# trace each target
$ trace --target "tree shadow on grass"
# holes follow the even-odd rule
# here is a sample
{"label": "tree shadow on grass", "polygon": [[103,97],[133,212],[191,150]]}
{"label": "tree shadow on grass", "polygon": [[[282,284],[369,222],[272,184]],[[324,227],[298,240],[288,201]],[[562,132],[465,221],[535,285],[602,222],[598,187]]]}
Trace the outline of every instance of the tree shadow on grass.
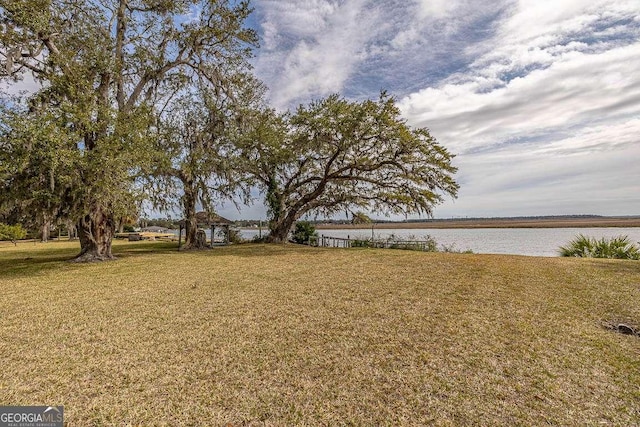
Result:
{"label": "tree shadow on grass", "polygon": [[121,253],[113,253],[118,257],[129,257],[146,251],[149,253],[178,253],[184,256],[186,261],[190,258],[196,258],[234,256],[250,258],[280,256],[292,253],[305,253],[312,255],[324,249],[291,243],[283,244],[257,243],[247,242],[239,244],[217,245],[213,248],[186,250],[178,250],[176,241],[172,243],[168,243],[164,246],[151,246],[148,250],[143,247],[121,245],[119,246],[125,250]]}
{"label": "tree shadow on grass", "polygon": [[[188,262],[203,258],[225,256],[235,256],[248,258],[282,256],[293,252],[300,254],[305,253],[311,256],[324,249],[314,248],[302,245],[288,244],[246,244],[223,246],[201,251],[178,251],[177,242],[119,242],[113,246],[114,261],[103,261],[107,263],[119,263],[142,256],[169,254],[170,253],[184,255],[184,262]],[[18,251],[8,251],[0,253],[0,280],[40,275],[53,270],[80,271],[85,267],[92,264],[70,262],[79,252],[79,247],[57,247],[54,243],[45,248],[39,247],[31,252],[27,246]]]}
{"label": "tree shadow on grass", "polygon": [[163,254],[174,252],[178,252],[178,246],[176,242],[166,242],[163,241],[159,242],[139,242],[123,243],[113,247],[113,253],[116,259],[133,257],[145,254]]}
{"label": "tree shadow on grass", "polygon": [[229,256],[236,256],[249,258],[262,257],[267,257],[280,256],[292,253],[313,255],[326,249],[319,248],[293,243],[282,244],[274,243],[245,243],[226,246],[216,247],[209,252],[216,255]]}
{"label": "tree shadow on grass", "polygon": [[593,267],[612,273],[637,274],[640,274],[640,260],[599,260],[591,263]]}
{"label": "tree shadow on grass", "polygon": [[[53,243],[47,243],[43,245],[52,245],[45,248],[39,246],[32,251],[27,247],[22,247],[15,251],[7,251],[0,253],[0,281],[4,279],[34,276],[42,274],[52,270],[77,271],[93,263],[75,263],[71,262],[79,253],[79,247],[60,247]],[[113,252],[116,259],[112,261],[103,261],[118,263],[134,257],[152,254],[161,254],[171,252],[177,252],[177,244],[169,242],[136,242],[113,245]]]}
{"label": "tree shadow on grass", "polygon": [[78,251],[65,249],[54,251],[49,250],[32,253],[28,252],[21,252],[12,254],[16,256],[1,257],[0,261],[0,279],[21,277],[37,275],[49,270],[62,268],[65,262],[77,255]]}

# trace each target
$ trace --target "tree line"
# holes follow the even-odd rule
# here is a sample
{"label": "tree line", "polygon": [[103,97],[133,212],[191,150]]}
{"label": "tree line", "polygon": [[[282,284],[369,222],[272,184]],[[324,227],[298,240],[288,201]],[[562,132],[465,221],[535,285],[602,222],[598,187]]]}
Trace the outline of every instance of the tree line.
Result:
{"label": "tree line", "polygon": [[245,24],[252,10],[248,1],[197,0],[5,0],[0,6],[0,80],[13,84],[30,75],[40,84],[34,93],[2,97],[0,108],[0,222],[38,224],[44,235],[53,221],[63,221],[77,230],[81,248],[76,261],[112,259],[111,243],[118,225],[136,219],[144,202],[164,211],[179,205],[186,222],[186,248],[196,245],[196,206],[212,213],[218,203],[253,203],[252,189],[258,189],[267,208],[271,242],[283,242],[299,217],[312,213],[327,215],[354,210],[385,214],[431,214],[434,205],[457,193],[452,155],[423,128],[411,129],[402,117],[393,97],[383,93],[375,100],[351,101],[335,94],[286,112],[275,111],[266,100],[267,89],[251,72],[250,59],[259,42],[256,32]]}

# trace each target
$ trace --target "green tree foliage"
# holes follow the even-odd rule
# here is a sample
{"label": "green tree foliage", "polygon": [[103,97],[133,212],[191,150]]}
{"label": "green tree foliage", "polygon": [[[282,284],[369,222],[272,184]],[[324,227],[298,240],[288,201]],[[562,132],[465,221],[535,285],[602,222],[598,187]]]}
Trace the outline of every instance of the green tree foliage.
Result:
{"label": "green tree foliage", "polygon": [[351,223],[354,224],[369,224],[373,223],[373,221],[369,216],[362,212],[359,211],[352,214],[352,218]]}
{"label": "green tree foliage", "polygon": [[314,225],[307,221],[298,221],[295,225],[295,229],[292,238],[294,242],[301,244],[306,244],[313,240],[313,239],[317,239],[318,233],[317,233]]}
{"label": "green tree foliage", "polygon": [[137,222],[137,226],[143,228],[155,226],[170,229],[179,229],[179,221],[168,218],[156,218],[152,219],[146,218],[142,218]]}
{"label": "green tree foliage", "polygon": [[69,212],[65,209],[65,200],[71,197],[71,182],[81,177],[73,175],[77,172],[76,166],[78,162],[77,152],[69,151],[69,134],[55,124],[55,117],[48,117],[44,114],[36,116],[24,114],[7,108],[0,110],[0,178],[0,210],[9,218],[26,224],[31,228],[40,228],[43,242],[48,239],[50,226],[54,220],[65,217]]}
{"label": "green tree foliage", "polygon": [[17,245],[17,240],[24,239],[26,236],[26,230],[24,230],[20,224],[14,225],[7,225],[0,222],[0,240],[8,240]]}
{"label": "green tree foliage", "polygon": [[335,95],[309,105],[299,107],[295,113],[283,116],[267,111],[256,118],[251,142],[243,148],[247,162],[245,168],[264,192],[270,220],[270,237],[272,241],[284,241],[293,225],[304,214],[311,212],[329,215],[355,208],[382,214],[422,214],[431,215],[433,206],[442,201],[444,195],[456,196],[458,187],[452,176],[457,169],[451,165],[452,155],[431,136],[426,128],[411,129],[402,118],[393,98],[382,94],[378,101],[350,102]]}
{"label": "green tree foliage", "polygon": [[[5,0],[0,5],[0,74],[4,79],[15,80],[30,72],[42,84],[41,89],[22,106],[22,114],[37,117],[36,121],[57,127],[64,136],[60,141],[66,151],[73,152],[74,170],[65,177],[70,183],[63,205],[77,221],[81,250],[78,260],[112,259],[111,242],[118,218],[133,216],[134,194],[134,177],[144,163],[151,160],[156,108],[198,80],[216,84],[227,65],[247,56],[257,40],[254,32],[242,26],[250,11],[248,1],[168,0],[159,2],[143,0],[115,0],[106,2],[97,0]],[[10,107],[18,110],[20,104],[11,102]]]}
{"label": "green tree foliage", "polygon": [[159,121],[154,158],[148,182],[155,206],[162,209],[171,206],[170,202],[178,198],[185,224],[185,243],[182,249],[199,249],[196,238],[197,230],[196,208],[198,204],[208,213],[214,213],[216,202],[235,200],[239,197],[248,198],[249,188],[238,167],[239,152],[235,140],[243,128],[244,112],[262,99],[262,85],[241,69],[230,73],[214,85],[199,86],[198,90],[178,97],[166,107]]}
{"label": "green tree foliage", "polygon": [[566,246],[560,247],[559,251],[561,256],[566,257],[612,258],[615,259],[640,259],[640,247],[629,240],[628,236],[620,236],[609,239],[604,238],[598,239],[593,238],[580,234]]}

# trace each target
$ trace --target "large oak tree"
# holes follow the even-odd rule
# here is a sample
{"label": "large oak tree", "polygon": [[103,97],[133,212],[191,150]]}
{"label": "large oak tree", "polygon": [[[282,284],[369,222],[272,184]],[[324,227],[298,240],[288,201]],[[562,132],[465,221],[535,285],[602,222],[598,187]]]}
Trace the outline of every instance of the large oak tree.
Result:
{"label": "large oak tree", "polygon": [[249,186],[239,167],[239,150],[236,141],[245,129],[244,122],[249,116],[245,113],[261,102],[264,90],[261,84],[249,74],[236,70],[228,70],[226,79],[218,85],[198,85],[197,90],[180,95],[167,105],[158,121],[158,135],[156,139],[154,160],[149,171],[148,188],[155,206],[161,209],[172,209],[175,200],[179,200],[185,227],[185,243],[182,249],[202,249],[202,243],[196,238],[197,224],[196,210],[198,206],[210,215],[214,213],[216,205],[226,201],[236,201],[241,198],[248,201]]}
{"label": "large oak tree", "polygon": [[11,109],[0,108],[0,217],[11,222],[23,224],[32,229],[39,228],[42,241],[48,241],[51,228],[55,221],[68,218],[67,200],[72,198],[72,182],[80,179],[76,174],[79,157],[77,151],[67,149],[71,144],[69,132],[57,126],[55,118],[42,114],[38,115],[22,114]]}
{"label": "large oak tree", "polygon": [[81,246],[78,260],[100,260],[112,258],[111,243],[117,218],[128,215],[134,175],[152,148],[151,139],[156,106],[201,78],[214,84],[223,79],[223,66],[246,59],[256,42],[256,34],[242,25],[250,12],[248,1],[208,0],[5,0],[0,5],[0,74],[5,79],[18,79],[30,72],[41,84],[41,89],[30,99],[27,114],[41,114],[69,133],[68,143],[78,154],[74,174],[76,178],[66,201],[76,219]]}
{"label": "large oak tree", "polygon": [[265,111],[256,118],[252,136],[244,148],[245,168],[264,192],[270,221],[270,239],[275,242],[285,241],[291,228],[300,217],[311,212],[328,215],[355,209],[384,214],[432,214],[433,206],[443,201],[444,196],[456,197],[458,186],[453,177],[456,169],[451,163],[453,156],[424,128],[411,129],[401,116],[393,98],[384,94],[376,101],[351,102],[334,95],[306,106],[300,106],[295,113],[280,116],[271,111]]}

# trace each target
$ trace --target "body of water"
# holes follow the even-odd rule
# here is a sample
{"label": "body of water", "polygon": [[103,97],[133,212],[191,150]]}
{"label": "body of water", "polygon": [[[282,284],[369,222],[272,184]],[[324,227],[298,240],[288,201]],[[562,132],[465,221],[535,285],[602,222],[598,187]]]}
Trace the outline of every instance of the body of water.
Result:
{"label": "body of water", "polygon": [[[401,239],[414,240],[424,240],[427,235],[433,237],[439,245],[453,246],[458,250],[471,250],[475,253],[498,254],[509,254],[535,256],[558,256],[558,248],[567,244],[579,234],[596,238],[621,236],[628,236],[631,241],[635,243],[640,242],[640,228],[599,228],[500,228],[478,229],[387,229],[373,230],[376,239],[384,239],[393,234]],[[318,230],[318,234],[333,237],[370,239],[372,234],[371,230]]]}
{"label": "body of water", "polygon": [[[466,229],[373,229],[374,239],[385,239],[392,235],[405,240],[425,240],[427,235],[433,237],[439,245],[452,246],[457,250],[471,250],[475,253],[488,254],[506,254],[553,257],[558,255],[558,248],[567,244],[579,234],[595,238],[623,236],[628,236],[631,241],[635,243],[640,242],[640,228],[596,227],[592,228],[502,228]],[[333,237],[359,239],[370,239],[372,235],[372,229],[326,229],[318,230],[318,234]],[[261,232],[256,228],[240,230],[243,238],[249,241]],[[222,235],[218,235],[215,240],[222,241]],[[268,230],[262,229],[262,235],[266,234]],[[209,239],[211,230],[206,230]]]}

